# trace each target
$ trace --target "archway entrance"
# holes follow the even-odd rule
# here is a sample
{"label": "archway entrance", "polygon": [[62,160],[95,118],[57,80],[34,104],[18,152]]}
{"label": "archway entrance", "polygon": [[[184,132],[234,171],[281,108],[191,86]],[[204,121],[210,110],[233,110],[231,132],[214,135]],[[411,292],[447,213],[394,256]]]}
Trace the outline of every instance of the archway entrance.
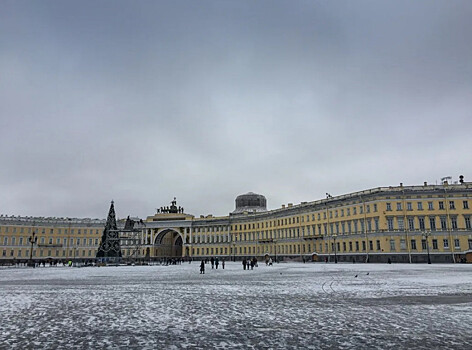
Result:
{"label": "archway entrance", "polygon": [[163,258],[181,258],[183,255],[183,242],[182,237],[179,232],[172,229],[165,229],[158,234],[155,239],[153,249],[154,257]]}

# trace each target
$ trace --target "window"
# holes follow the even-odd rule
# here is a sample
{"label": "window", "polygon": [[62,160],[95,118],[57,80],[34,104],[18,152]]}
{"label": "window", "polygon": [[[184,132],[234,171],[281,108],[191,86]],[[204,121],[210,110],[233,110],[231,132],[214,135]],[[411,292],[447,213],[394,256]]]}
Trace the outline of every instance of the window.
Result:
{"label": "window", "polygon": [[402,209],[402,204],[403,203],[399,202],[397,204],[397,211],[401,211]]}
{"label": "window", "polygon": [[369,243],[369,250],[372,251],[373,251],[373,241],[370,240]]}
{"label": "window", "polygon": [[416,250],[417,248],[416,244],[416,240],[415,239],[411,239],[411,248],[412,250]]}
{"label": "window", "polygon": [[449,204],[449,209],[455,209],[455,202],[454,201],[450,201]]}
{"label": "window", "polygon": [[346,242],[343,242],[343,251],[346,251]]}
{"label": "window", "polygon": [[350,216],[350,208],[348,208],[346,209],[347,213],[347,216]]}
{"label": "window", "polygon": [[413,203],[409,202],[407,204],[407,209],[408,211],[412,211],[412,204]]}
{"label": "window", "polygon": [[388,228],[389,231],[393,231],[394,228],[393,223],[393,218],[387,218],[387,222]]}
{"label": "window", "polygon": [[398,229],[400,230],[404,230],[404,219],[402,218],[397,218],[398,225]]}
{"label": "window", "polygon": [[430,228],[433,232],[434,231],[436,230],[436,226],[435,217],[429,217]]}
{"label": "window", "polygon": [[367,205],[366,208],[366,212],[369,213],[370,213],[370,205]]}
{"label": "window", "polygon": [[373,204],[373,208],[374,212],[377,212],[378,208],[377,210],[377,204]]}
{"label": "window", "polygon": [[423,205],[422,204],[424,203],[420,202],[417,202],[417,209],[419,210],[423,210]]}
{"label": "window", "polygon": [[443,245],[444,249],[449,249],[449,243],[448,239],[443,239]]}
{"label": "window", "polygon": [[418,218],[419,222],[419,229],[423,231],[424,229],[425,231],[425,227],[424,218],[422,217],[420,217]]}
{"label": "window", "polygon": [[[352,242],[349,242],[349,251],[352,251],[353,249],[353,247]],[[469,242],[469,246],[470,244],[472,247],[472,240],[470,240]]]}
{"label": "window", "polygon": [[469,248],[467,249],[472,250],[472,239],[469,239],[468,242],[468,246]]}
{"label": "window", "polygon": [[457,228],[457,218],[455,217],[451,217],[451,226],[452,230],[457,230],[458,226]]}
{"label": "window", "polygon": [[438,205],[439,203],[439,208],[440,210],[444,210],[444,202],[443,201],[439,201]]}
{"label": "window", "polygon": [[379,229],[379,220],[378,218],[374,218],[375,231],[377,231],[378,233]]}
{"label": "window", "polygon": [[466,200],[464,200],[463,203],[463,209],[469,209],[468,201]]}
{"label": "window", "polygon": [[391,211],[392,210],[391,207],[391,203],[386,203],[386,209],[387,211]]}
{"label": "window", "polygon": [[366,249],[366,242],[364,241],[362,241],[362,251],[365,251]]}
{"label": "window", "polygon": [[460,240],[458,239],[454,239],[454,245],[455,249],[460,249]]}
{"label": "window", "polygon": [[390,249],[391,251],[395,251],[395,240],[391,239],[390,242]]}
{"label": "window", "polygon": [[376,249],[380,251],[381,249],[380,240],[376,240]]}
{"label": "window", "polygon": [[362,214],[363,212],[363,208],[361,205],[359,208],[359,213]]}
{"label": "window", "polygon": [[428,202],[428,210],[434,210],[433,202]]}
{"label": "window", "polygon": [[357,208],[355,207],[353,207],[353,215],[356,215],[357,213]]}
{"label": "window", "polygon": [[421,243],[422,245],[422,250],[426,250],[427,248],[427,244],[426,239],[422,239]]}
{"label": "window", "polygon": [[447,226],[446,217],[442,217],[440,218],[441,224],[441,229],[443,230],[447,230]]}
{"label": "window", "polygon": [[433,249],[436,249],[437,251],[438,247],[438,243],[437,239],[433,239],[432,241]]}
{"label": "window", "polygon": [[357,241],[355,242],[356,250],[357,251],[359,251],[359,242]]}
{"label": "window", "polygon": [[415,230],[414,219],[415,218],[412,217],[408,218],[409,229],[410,231],[414,231]]}
{"label": "window", "polygon": [[400,249],[402,250],[406,250],[406,240],[404,239],[400,239]]}
{"label": "window", "polygon": [[465,217],[465,225],[466,229],[471,229],[471,224],[470,217]]}

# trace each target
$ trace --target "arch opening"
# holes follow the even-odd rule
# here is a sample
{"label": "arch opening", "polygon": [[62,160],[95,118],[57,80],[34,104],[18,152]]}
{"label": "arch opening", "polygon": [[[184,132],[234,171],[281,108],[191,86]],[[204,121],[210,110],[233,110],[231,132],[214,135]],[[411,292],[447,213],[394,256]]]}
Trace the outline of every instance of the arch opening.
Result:
{"label": "arch opening", "polygon": [[162,231],[155,237],[153,251],[154,249],[154,256],[157,258],[179,258],[183,257],[183,240],[181,234],[177,231],[173,229],[166,229]]}

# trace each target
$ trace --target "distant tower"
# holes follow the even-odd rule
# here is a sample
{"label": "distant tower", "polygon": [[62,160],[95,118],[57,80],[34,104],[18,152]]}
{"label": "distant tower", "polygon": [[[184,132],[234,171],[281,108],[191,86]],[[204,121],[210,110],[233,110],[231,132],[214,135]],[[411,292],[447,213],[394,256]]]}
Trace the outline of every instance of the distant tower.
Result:
{"label": "distant tower", "polygon": [[109,211],[105,228],[103,232],[99,248],[96,257],[99,258],[121,258],[121,250],[120,246],[119,233],[117,227],[115,212],[114,207],[114,202],[112,201]]}

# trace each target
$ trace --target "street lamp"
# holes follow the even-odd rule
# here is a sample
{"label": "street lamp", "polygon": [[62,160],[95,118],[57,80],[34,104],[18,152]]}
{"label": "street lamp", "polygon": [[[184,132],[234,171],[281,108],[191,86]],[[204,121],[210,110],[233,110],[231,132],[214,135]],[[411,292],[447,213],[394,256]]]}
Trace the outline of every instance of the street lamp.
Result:
{"label": "street lamp", "polygon": [[331,235],[333,236],[334,242],[334,249],[335,259],[335,263],[339,262],[337,260],[337,248],[336,241],[337,235],[335,234]]}
{"label": "street lamp", "polygon": [[431,234],[431,231],[424,231],[422,235],[425,237],[427,250],[427,263],[430,264],[431,264],[430,254],[429,247],[429,241],[428,239]]}
{"label": "street lamp", "polygon": [[38,237],[36,235],[34,229],[32,233],[32,234],[28,239],[31,245],[30,254],[30,266],[34,266],[32,262],[33,249],[33,245],[37,243],[37,241]]}
{"label": "street lamp", "polygon": [[277,241],[275,240],[273,241],[274,245],[274,251],[275,261],[277,264]]}

